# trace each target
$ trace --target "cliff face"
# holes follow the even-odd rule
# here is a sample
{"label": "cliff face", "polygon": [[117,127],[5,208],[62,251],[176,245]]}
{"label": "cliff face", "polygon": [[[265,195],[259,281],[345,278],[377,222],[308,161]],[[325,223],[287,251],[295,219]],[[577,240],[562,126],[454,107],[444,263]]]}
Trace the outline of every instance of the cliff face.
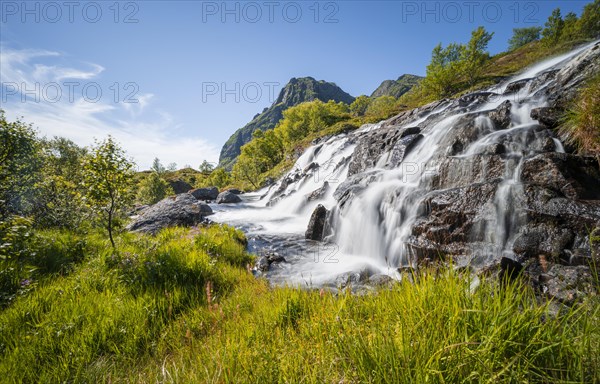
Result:
{"label": "cliff face", "polygon": [[253,132],[258,129],[265,131],[266,130],[273,129],[283,116],[283,111],[290,107],[297,105],[303,102],[310,101],[318,99],[324,102],[331,100],[338,102],[351,103],[355,99],[332,82],[318,81],[311,77],[305,77],[303,78],[292,78],[288,83],[280,92],[278,97],[271,107],[265,109],[262,113],[258,114],[246,125],[235,132],[224,145],[221,151],[219,161],[219,165],[229,169],[232,167],[240,153],[240,148],[245,144],[251,140]]}
{"label": "cliff face", "polygon": [[401,96],[408,91],[420,81],[422,77],[414,75],[408,74],[404,74],[396,80],[384,80],[381,84],[371,95],[372,98],[375,98],[388,95],[397,98]]}

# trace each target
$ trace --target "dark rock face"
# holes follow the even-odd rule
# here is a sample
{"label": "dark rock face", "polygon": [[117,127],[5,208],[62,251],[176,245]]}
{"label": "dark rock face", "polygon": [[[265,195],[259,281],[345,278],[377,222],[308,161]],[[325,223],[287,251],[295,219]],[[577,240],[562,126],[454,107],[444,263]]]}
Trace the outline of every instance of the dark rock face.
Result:
{"label": "dark rock face", "polygon": [[507,101],[503,102],[500,106],[493,111],[489,113],[489,116],[492,121],[497,129],[506,129],[510,125],[511,121],[511,115],[510,111],[512,106],[511,102],[507,100]]}
{"label": "dark rock face", "polygon": [[532,109],[530,114],[531,118],[540,121],[538,122],[547,128],[553,129],[560,125],[560,121],[563,114],[563,111],[557,108],[543,107]]}
{"label": "dark rock face", "polygon": [[177,179],[178,180],[169,180],[167,181],[173,190],[175,194],[180,194],[185,193],[191,190],[193,187],[185,181]]}
{"label": "dark rock face", "polygon": [[323,185],[306,196],[307,197],[307,201],[314,201],[319,199],[323,197],[329,188],[329,184],[326,180]]}
{"label": "dark rock face", "polygon": [[181,194],[174,197],[169,197],[146,209],[130,223],[126,228],[130,231],[154,234],[164,228],[174,226],[192,226],[198,224],[207,216],[213,213],[211,208],[207,205],[199,202],[190,194]]}
{"label": "dark rock face", "polygon": [[589,158],[562,153],[544,153],[525,160],[523,166],[521,176],[523,182],[535,185],[547,187],[557,192],[570,199],[583,200],[596,200],[600,199],[600,170],[598,166],[598,162],[593,158]]}
{"label": "dark rock face", "polygon": [[324,206],[319,204],[312,213],[305,236],[305,238],[311,240],[322,241],[327,217],[328,211]]}
{"label": "dark rock face", "polygon": [[239,196],[228,191],[224,191],[226,192],[223,192],[218,195],[216,200],[217,204],[223,204],[238,203],[242,202],[242,200]]}
{"label": "dark rock face", "polygon": [[262,256],[258,261],[256,265],[257,269],[263,272],[268,272],[272,264],[277,263],[286,262],[285,258],[277,253],[275,252],[271,252],[266,255]]}
{"label": "dark rock face", "polygon": [[240,190],[235,188],[231,188],[233,189],[229,189],[226,191],[237,195],[244,193]]}
{"label": "dark rock face", "polygon": [[526,86],[531,80],[532,79],[521,79],[523,80],[518,80],[510,83],[506,86],[505,93],[505,94],[518,92],[520,90]]}
{"label": "dark rock face", "polygon": [[419,133],[421,128],[415,127],[408,128],[390,127],[372,131],[360,138],[354,152],[349,166],[348,175],[352,176],[376,165],[384,153],[391,152],[388,160],[386,163],[386,168],[393,168],[398,166],[402,161],[406,155],[422,137]]}
{"label": "dark rock face", "polygon": [[195,197],[196,199],[205,201],[208,200],[215,200],[218,196],[219,192],[217,188],[215,187],[208,187],[206,188],[201,188],[190,190],[188,193]]}

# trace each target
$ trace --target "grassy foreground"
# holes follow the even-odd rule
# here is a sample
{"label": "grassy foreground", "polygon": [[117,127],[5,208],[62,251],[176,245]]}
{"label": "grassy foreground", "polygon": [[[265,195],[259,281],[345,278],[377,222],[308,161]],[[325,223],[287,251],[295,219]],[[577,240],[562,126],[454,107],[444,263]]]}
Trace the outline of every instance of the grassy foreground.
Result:
{"label": "grassy foreground", "polygon": [[361,296],[344,293],[335,295],[325,291],[269,287],[265,281],[256,279],[246,270],[253,257],[244,252],[243,234],[223,225],[206,228],[165,230],[157,236],[125,235],[117,242],[119,253],[115,256],[106,240],[90,235],[80,239],[67,232],[41,232],[48,251],[38,254],[50,265],[78,246],[84,253],[68,270],[60,269],[35,282],[0,313],[0,381],[8,383],[29,382],[98,382],[323,383],[553,382],[600,382],[600,306],[596,297],[554,316],[548,315],[548,303],[540,304],[529,289],[516,283],[503,286],[485,281],[472,291],[470,278],[451,271],[419,275],[415,284],[405,282]]}

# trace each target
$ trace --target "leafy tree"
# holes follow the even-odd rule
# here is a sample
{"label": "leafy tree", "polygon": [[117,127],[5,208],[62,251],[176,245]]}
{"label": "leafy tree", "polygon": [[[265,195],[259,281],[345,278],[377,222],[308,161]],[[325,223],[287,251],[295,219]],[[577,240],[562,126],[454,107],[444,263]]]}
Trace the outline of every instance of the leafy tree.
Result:
{"label": "leafy tree", "polygon": [[209,180],[210,178],[210,184],[219,188],[219,189],[223,188],[231,183],[231,178],[229,173],[223,168],[216,168],[211,174]]}
{"label": "leafy tree", "polygon": [[444,48],[439,44],[433,49],[431,61],[426,70],[426,77],[423,81],[423,87],[429,92],[438,97],[445,97],[454,93],[456,89],[456,85],[461,71],[460,64],[461,51],[465,49],[463,45],[453,43]]}
{"label": "leafy tree", "polygon": [[485,62],[489,59],[489,55],[486,50],[489,42],[493,36],[494,33],[489,33],[481,26],[472,32],[471,38],[465,47],[460,50],[460,68],[463,75],[467,80],[468,83],[471,87],[478,80],[483,70]]}
{"label": "leafy tree", "polygon": [[600,0],[596,0],[586,5],[585,6],[579,19],[577,28],[579,33],[584,37],[589,38],[600,38]]}
{"label": "leafy tree", "polygon": [[258,189],[260,185],[260,180],[261,172],[256,162],[246,154],[242,151],[239,157],[232,170],[232,174],[234,179],[239,182],[246,185],[250,185],[254,189]]}
{"label": "leafy tree", "polygon": [[580,37],[580,35],[578,19],[575,13],[571,12],[567,13],[563,20],[563,29],[560,38],[563,41],[572,41]]}
{"label": "leafy tree", "polygon": [[153,171],[145,178],[144,178],[140,184],[137,200],[144,204],[154,204],[165,198],[166,196],[174,194],[172,187],[164,180],[158,172]]}
{"label": "leafy tree", "polygon": [[214,165],[209,162],[206,160],[204,160],[200,166],[199,169],[200,172],[206,175],[210,174],[214,169]]}
{"label": "leafy tree", "polygon": [[545,27],[542,32],[543,39],[542,39],[547,46],[551,46],[557,44],[562,34],[564,26],[564,21],[562,18],[560,8],[556,8],[549,17],[545,24]]}
{"label": "leafy tree", "polygon": [[367,96],[363,95],[359,95],[350,105],[349,108],[351,113],[355,116],[363,116],[368,108],[372,101],[372,99]]}
{"label": "leafy tree", "polygon": [[69,228],[73,230],[78,229],[89,215],[89,211],[85,205],[82,197],[83,191],[80,181],[83,175],[81,167],[81,162],[86,154],[86,150],[78,146],[73,142],[65,138],[56,137],[51,140],[42,140],[43,156],[42,172],[44,176],[36,185],[37,193],[35,217],[36,224],[41,226]]}
{"label": "leafy tree", "polygon": [[35,199],[35,184],[40,179],[41,159],[40,153],[41,147],[32,126],[26,124],[19,120],[12,122],[8,122],[5,117],[4,111],[0,109],[0,220],[12,214],[21,215],[27,215],[32,213]]}
{"label": "leafy tree", "polygon": [[151,166],[151,171],[155,173],[160,176],[162,176],[167,170],[162,164],[159,159],[160,158],[154,158],[152,168]]}
{"label": "leafy tree", "polygon": [[509,41],[509,51],[512,51],[531,42],[539,40],[542,28],[538,26],[532,26],[534,27],[516,28],[513,29],[513,35]]}
{"label": "leafy tree", "polygon": [[279,134],[284,143],[287,148],[291,148],[295,143],[313,133],[318,132],[336,123],[349,117],[349,107],[343,103],[336,103],[332,100],[325,103],[319,100],[302,103],[288,109],[283,112],[284,117],[275,128],[276,133]]}
{"label": "leafy tree", "polygon": [[130,193],[133,176],[134,163],[126,158],[123,150],[110,136],[102,142],[96,142],[95,146],[91,148],[83,163],[84,172],[83,183],[85,187],[86,197],[91,208],[97,212],[104,219],[111,243],[114,249],[115,247],[113,232],[117,218],[133,199]]}
{"label": "leafy tree", "polygon": [[376,116],[382,119],[387,118],[393,114],[397,111],[397,100],[393,96],[385,95],[377,98],[372,101],[365,112],[365,115],[372,116]]}
{"label": "leafy tree", "polygon": [[177,164],[174,162],[170,163],[167,167],[167,170],[171,172],[173,172],[177,170]]}

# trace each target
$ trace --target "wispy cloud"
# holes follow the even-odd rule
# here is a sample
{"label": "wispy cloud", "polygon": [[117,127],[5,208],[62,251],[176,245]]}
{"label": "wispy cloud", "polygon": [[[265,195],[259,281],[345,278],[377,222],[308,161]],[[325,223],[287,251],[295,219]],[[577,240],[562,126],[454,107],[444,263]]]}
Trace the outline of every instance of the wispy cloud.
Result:
{"label": "wispy cloud", "polygon": [[[68,66],[53,62],[65,58],[61,53],[44,50],[17,50],[3,45],[0,59],[2,90],[2,106],[9,118],[24,117],[25,121],[33,123],[44,136],[65,136],[80,145],[91,145],[95,139],[101,139],[110,134],[118,140],[142,170],[149,168],[154,157],[158,157],[165,163],[175,162],[180,166],[187,164],[197,166],[202,160],[217,161],[219,152],[216,146],[199,137],[177,135],[181,132],[181,126],[171,114],[161,109],[156,96],[151,93],[142,93],[135,95],[136,102],[114,102],[108,97],[94,102],[80,93],[71,94],[71,100],[65,95],[59,99],[49,101],[42,96],[38,102],[28,93],[23,100],[20,84],[25,84],[28,90],[34,89],[37,83],[43,91],[45,83],[52,82],[58,83],[79,80],[110,84],[106,79],[102,79],[103,66],[96,64],[70,62]],[[6,93],[8,84],[17,85],[12,87],[10,97]]]}

